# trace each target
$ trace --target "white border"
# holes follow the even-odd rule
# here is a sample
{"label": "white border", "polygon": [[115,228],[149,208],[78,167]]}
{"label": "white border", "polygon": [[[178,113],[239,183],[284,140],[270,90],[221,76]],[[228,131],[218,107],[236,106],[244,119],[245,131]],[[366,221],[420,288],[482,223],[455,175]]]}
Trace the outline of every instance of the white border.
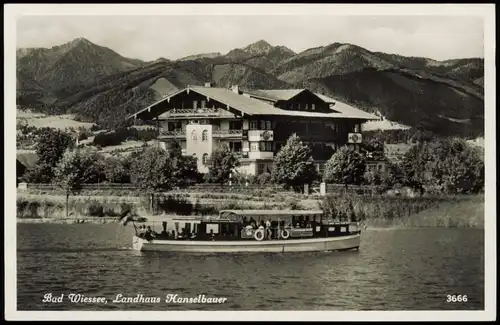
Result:
{"label": "white border", "polygon": [[[27,4],[6,4],[4,8],[4,72],[5,102],[4,143],[5,163],[4,168],[5,212],[4,216],[5,232],[4,236],[5,252],[5,319],[10,320],[185,320],[246,320],[250,319],[283,320],[333,320],[337,321],[380,320],[432,320],[483,321],[496,319],[496,198],[495,95],[495,4],[438,4],[434,5],[418,4],[364,4],[360,5],[342,4],[316,4],[312,5],[296,4],[191,4],[184,5],[122,4],[89,5],[79,4],[47,4],[43,5]],[[399,311],[367,311],[363,312],[335,311],[300,312],[296,311],[278,312],[244,311],[240,312],[232,311],[207,312],[197,311],[180,312],[132,311],[95,312],[75,311],[16,311],[16,209],[14,197],[15,179],[15,151],[16,124],[15,109],[16,105],[15,90],[16,60],[15,56],[16,40],[16,16],[33,15],[227,15],[366,15],[374,16],[381,15],[479,16],[484,18],[485,110],[485,160],[486,164],[485,225],[485,311],[417,311],[413,312]]]}

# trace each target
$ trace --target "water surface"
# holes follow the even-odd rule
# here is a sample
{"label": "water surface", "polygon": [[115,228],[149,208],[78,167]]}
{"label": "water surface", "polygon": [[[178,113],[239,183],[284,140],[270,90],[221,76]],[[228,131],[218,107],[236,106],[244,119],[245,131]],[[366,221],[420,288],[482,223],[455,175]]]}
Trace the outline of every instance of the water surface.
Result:
{"label": "water surface", "polygon": [[[17,310],[330,310],[484,310],[484,231],[476,229],[436,228],[385,230],[370,230],[362,234],[360,251],[319,253],[186,255],[180,254],[131,251],[132,228],[113,224],[18,224],[17,261]],[[225,304],[165,304],[164,299],[167,294],[177,294],[182,297],[212,296],[228,298]],[[111,302],[118,294],[134,297],[138,294],[161,297],[161,303],[129,304]],[[108,304],[79,304],[69,302],[66,296],[71,293],[107,297]],[[55,296],[66,294],[63,303],[45,303],[41,300],[48,292]],[[467,295],[467,303],[447,303],[447,295]]]}

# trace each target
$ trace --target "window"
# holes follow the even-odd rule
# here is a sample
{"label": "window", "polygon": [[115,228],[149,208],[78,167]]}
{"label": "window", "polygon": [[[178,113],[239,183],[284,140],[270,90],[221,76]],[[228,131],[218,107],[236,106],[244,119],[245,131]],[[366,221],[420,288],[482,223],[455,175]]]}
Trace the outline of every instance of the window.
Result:
{"label": "window", "polygon": [[305,106],[305,110],[308,110],[309,106],[306,102]]}
{"label": "window", "polygon": [[229,130],[241,130],[242,128],[242,121],[230,121],[229,124]]}
{"label": "window", "polygon": [[315,103],[311,104],[311,110],[315,110],[315,104],[313,104]]}
{"label": "window", "polygon": [[257,121],[252,120],[251,122],[250,120],[250,124],[249,128],[252,130],[254,130],[258,129],[258,125]]}
{"label": "window", "polygon": [[191,136],[192,140],[196,141],[197,139],[197,137],[196,130],[193,130],[191,134]]}
{"label": "window", "polygon": [[242,143],[240,142],[229,142],[229,147],[230,151],[235,152],[241,152],[242,150]]}
{"label": "window", "polygon": [[207,130],[203,130],[202,135],[202,141],[207,141],[208,139],[208,132]]}
{"label": "window", "polygon": [[257,174],[263,174],[264,172],[265,165],[263,164],[257,164]]}
{"label": "window", "polygon": [[197,108],[197,102],[195,99],[193,102],[193,110],[196,110]]}
{"label": "window", "polygon": [[204,165],[206,166],[208,163],[208,155],[207,153],[203,154],[202,159],[203,166]]}
{"label": "window", "polygon": [[266,121],[266,128],[267,130],[271,130],[272,129],[272,125],[271,121]]}
{"label": "window", "polygon": [[259,151],[264,152],[271,152],[272,150],[272,142],[268,141],[266,142],[259,142]]}
{"label": "window", "polygon": [[250,147],[250,151],[259,151],[258,142],[251,142]]}
{"label": "window", "polygon": [[206,108],[206,101],[205,100],[201,100],[201,107],[202,109]]}
{"label": "window", "polygon": [[266,122],[265,120],[261,120],[260,123],[260,129],[263,130],[266,128]]}
{"label": "window", "polygon": [[175,121],[177,122],[168,122],[167,127],[169,132],[170,131],[177,131],[182,129],[182,126],[180,121]]}

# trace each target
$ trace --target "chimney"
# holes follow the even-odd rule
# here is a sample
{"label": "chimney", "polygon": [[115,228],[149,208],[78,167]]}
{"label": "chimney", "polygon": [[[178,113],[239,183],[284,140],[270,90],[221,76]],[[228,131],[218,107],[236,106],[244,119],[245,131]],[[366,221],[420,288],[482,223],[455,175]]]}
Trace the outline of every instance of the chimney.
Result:
{"label": "chimney", "polygon": [[232,91],[238,94],[239,94],[239,89],[238,85],[233,85],[231,88]]}
{"label": "chimney", "polygon": [[204,87],[209,88],[213,87],[212,86],[212,83],[210,82],[206,82],[204,85]]}

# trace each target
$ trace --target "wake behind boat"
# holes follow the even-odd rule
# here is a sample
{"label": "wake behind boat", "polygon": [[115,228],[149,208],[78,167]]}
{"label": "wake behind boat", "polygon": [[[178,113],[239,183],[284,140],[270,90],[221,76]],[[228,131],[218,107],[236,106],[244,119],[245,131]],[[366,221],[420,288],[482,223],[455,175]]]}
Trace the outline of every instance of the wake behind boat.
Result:
{"label": "wake behind boat", "polygon": [[[133,249],[141,251],[157,251],[207,253],[277,252],[298,252],[329,251],[359,249],[361,233],[359,222],[336,222],[323,216],[323,211],[285,210],[222,210],[217,217],[179,217],[175,218],[163,217],[144,218],[140,221],[132,221],[136,232],[133,238]],[[143,222],[145,218],[153,225],[153,229],[149,226],[136,227],[135,222]],[[162,225],[162,232],[158,233],[154,231],[155,222]],[[170,231],[166,231],[169,221],[174,228]]]}

